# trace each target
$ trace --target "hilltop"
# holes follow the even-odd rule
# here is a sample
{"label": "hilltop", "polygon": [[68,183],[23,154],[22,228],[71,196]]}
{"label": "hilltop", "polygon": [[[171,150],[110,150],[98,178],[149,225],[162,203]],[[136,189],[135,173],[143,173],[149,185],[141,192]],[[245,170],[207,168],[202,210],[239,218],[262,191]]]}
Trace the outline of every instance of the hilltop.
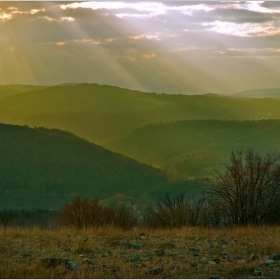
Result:
{"label": "hilltop", "polygon": [[0,98],[13,95],[16,94],[31,91],[46,88],[46,86],[41,86],[27,85],[14,84],[10,85],[0,85]]}
{"label": "hilltop", "polygon": [[252,89],[236,93],[231,95],[233,97],[238,97],[255,98],[280,98],[280,89],[278,88],[270,89],[270,88],[268,89]]}
{"label": "hilltop", "polygon": [[140,128],[148,124],[160,122],[169,122],[181,120],[225,119],[230,120],[255,120],[280,118],[280,100],[264,99],[244,99],[212,95],[175,95],[148,93],[109,86],[94,84],[79,84],[75,85],[65,85],[53,86],[33,91],[25,92],[0,99],[0,121],[5,123],[35,126],[42,126],[50,128],[57,128],[69,131],[94,143],[103,145],[107,141],[120,137],[134,129]]}

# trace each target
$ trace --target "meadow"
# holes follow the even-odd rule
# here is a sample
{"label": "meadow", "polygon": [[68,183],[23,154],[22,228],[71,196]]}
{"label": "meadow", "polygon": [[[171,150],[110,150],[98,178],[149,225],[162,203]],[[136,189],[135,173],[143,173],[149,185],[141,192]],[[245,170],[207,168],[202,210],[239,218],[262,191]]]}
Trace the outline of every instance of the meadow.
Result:
{"label": "meadow", "polygon": [[186,227],[180,229],[160,230],[152,230],[148,228],[139,226],[127,231],[116,228],[106,227],[78,231],[70,228],[62,228],[43,230],[36,228],[0,228],[0,277],[8,279],[17,278],[111,278],[177,278],[210,278],[214,279],[229,278],[280,278],[280,233],[279,226],[271,226],[219,228],[208,228]]}

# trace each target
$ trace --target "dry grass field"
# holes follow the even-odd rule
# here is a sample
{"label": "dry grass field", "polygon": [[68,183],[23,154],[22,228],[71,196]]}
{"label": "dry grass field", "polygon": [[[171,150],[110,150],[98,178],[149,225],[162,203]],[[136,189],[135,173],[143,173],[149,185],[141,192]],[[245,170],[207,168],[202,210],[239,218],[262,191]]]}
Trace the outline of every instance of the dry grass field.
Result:
{"label": "dry grass field", "polygon": [[252,227],[220,229],[187,228],[168,230],[152,230],[141,228],[136,228],[130,231],[124,231],[113,228],[103,228],[80,231],[64,228],[48,230],[42,230],[35,228],[0,228],[0,278],[178,278],[210,278],[214,279],[225,278],[280,278],[280,227],[257,226],[259,227]]}

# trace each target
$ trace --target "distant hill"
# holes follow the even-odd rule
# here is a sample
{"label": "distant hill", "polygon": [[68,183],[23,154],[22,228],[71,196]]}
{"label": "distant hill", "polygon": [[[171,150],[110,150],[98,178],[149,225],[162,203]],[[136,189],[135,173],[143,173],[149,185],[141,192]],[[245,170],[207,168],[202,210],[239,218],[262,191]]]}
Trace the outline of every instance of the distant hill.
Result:
{"label": "distant hill", "polygon": [[234,94],[230,95],[233,97],[238,97],[255,98],[280,98],[280,89],[276,89],[278,88],[274,89],[253,89],[244,91]]}
{"label": "distant hill", "polygon": [[25,92],[30,91],[46,88],[46,86],[42,86],[26,85],[22,85],[15,84],[11,85],[0,85],[0,98],[13,95],[16,94]]}
{"label": "distant hill", "polygon": [[93,144],[70,133],[56,129],[34,128],[10,125],[0,124],[0,208],[58,208],[78,196],[89,197],[98,197],[105,200],[115,196],[120,200],[134,197],[134,201],[145,200],[145,195],[167,188],[168,182],[164,173],[157,169],[137,162],[124,156],[116,154],[101,147]]}
{"label": "distant hill", "polygon": [[136,130],[118,139],[110,141],[105,145],[111,149],[150,165],[156,166],[171,174],[176,178],[187,179],[199,177],[208,176],[216,170],[223,171],[223,164],[228,162],[232,150],[242,147],[252,147],[262,153],[266,153],[269,151],[276,151],[280,152],[280,120],[240,121],[200,120],[194,120],[190,121],[180,121],[169,123],[164,123],[151,124]]}
{"label": "distant hill", "polygon": [[280,100],[267,99],[263,100],[253,99],[243,99],[214,95],[175,95],[148,93],[109,86],[94,84],[79,84],[75,85],[65,85],[53,86],[38,90],[16,94],[0,99],[0,121],[5,123],[36,126],[42,126],[50,128],[57,128],[69,131],[92,142],[103,145],[108,141],[151,123],[178,121],[178,120],[211,119],[243,120],[247,119],[252,120],[280,118]]}

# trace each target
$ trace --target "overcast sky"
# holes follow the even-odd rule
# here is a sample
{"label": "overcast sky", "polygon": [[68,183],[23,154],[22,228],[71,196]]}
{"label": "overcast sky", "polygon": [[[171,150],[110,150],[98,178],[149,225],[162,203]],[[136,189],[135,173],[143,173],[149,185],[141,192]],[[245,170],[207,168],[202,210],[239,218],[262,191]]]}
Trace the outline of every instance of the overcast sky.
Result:
{"label": "overcast sky", "polygon": [[10,84],[14,83],[31,84],[88,83],[106,84],[152,92],[181,93],[204,93],[208,92],[229,93],[255,88],[280,88],[280,2],[256,2],[219,2],[185,1],[139,2],[135,1],[125,2],[38,2],[0,2],[0,84]]}

